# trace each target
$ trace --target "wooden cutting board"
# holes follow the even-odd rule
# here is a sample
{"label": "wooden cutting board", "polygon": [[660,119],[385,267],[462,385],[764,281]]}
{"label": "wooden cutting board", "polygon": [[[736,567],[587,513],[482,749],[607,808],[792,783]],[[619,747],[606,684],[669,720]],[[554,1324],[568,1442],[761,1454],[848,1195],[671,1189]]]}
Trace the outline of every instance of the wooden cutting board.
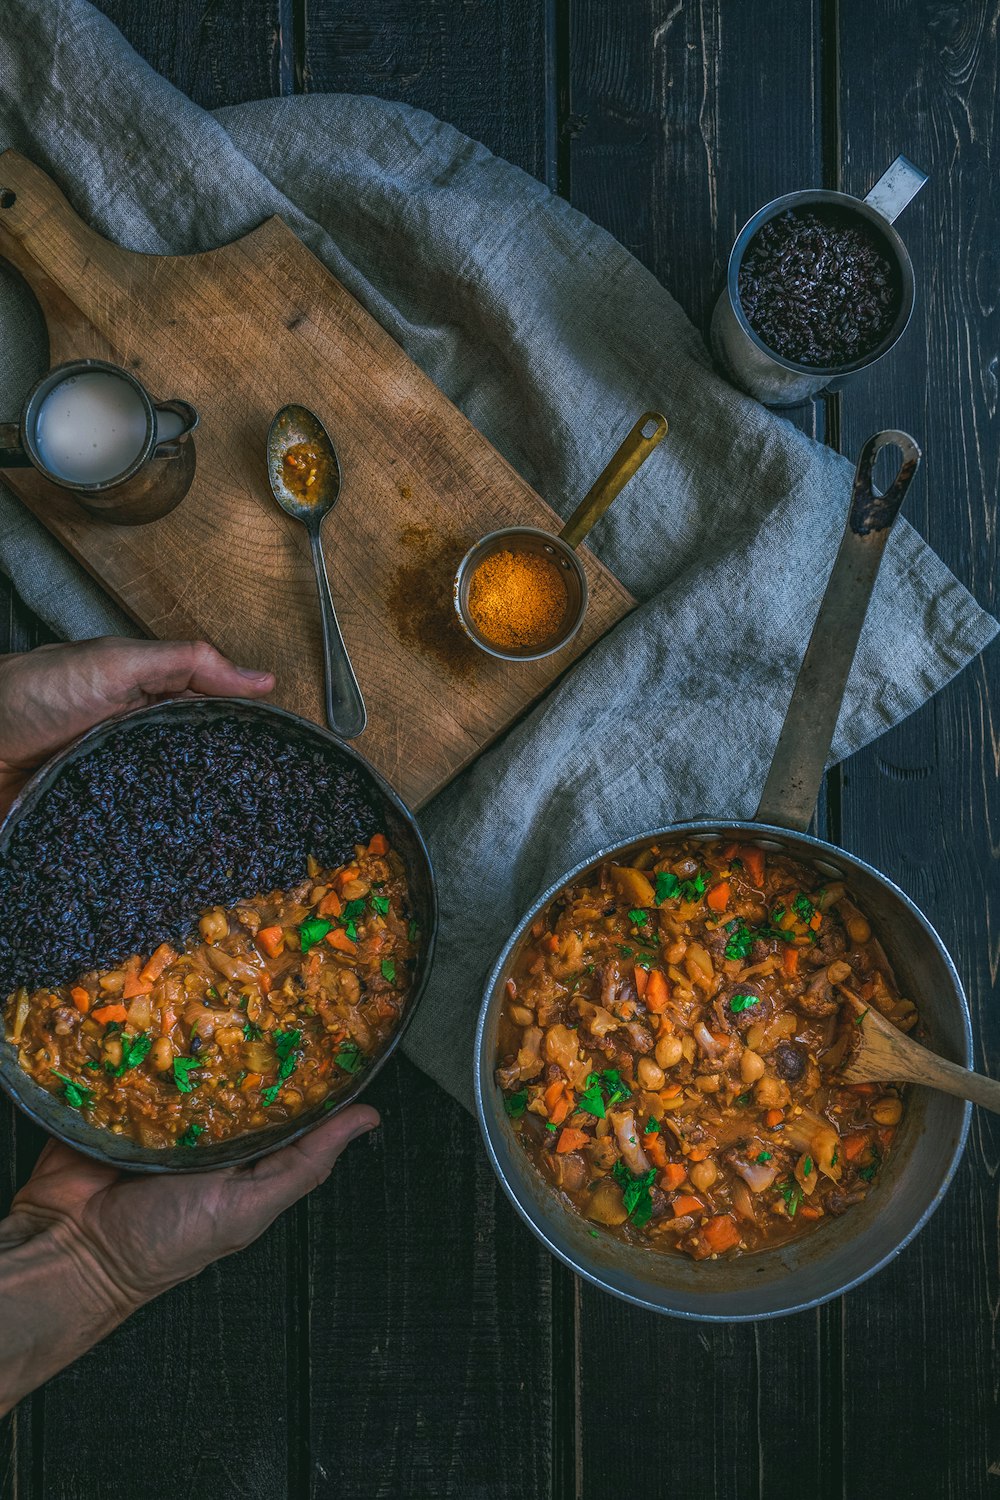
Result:
{"label": "wooden cutting board", "polygon": [[277,677],[276,702],[323,723],[321,637],[306,532],[280,511],[269,493],[263,447],[272,416],[286,402],[315,409],[335,440],[345,476],[340,500],[324,531],[325,551],[341,625],[368,708],[368,727],[356,744],[409,802],[419,806],[474,758],[581,654],[635,605],[627,590],[592,555],[581,549],[592,595],[588,616],[575,643],[546,662],[511,664],[494,661],[468,643],[451,616],[451,578],[464,550],[489,530],[517,523],[559,529],[559,518],[276,216],[233,244],[194,256],[153,256],[124,251],[89,229],[43,172],[12,150],[0,155],[0,254],[23,274],[41,305],[49,332],[51,364],[85,356],[109,359],[133,371],[156,399],[188,399],[200,412],[196,480],[180,507],[160,521],[129,529],[96,521],[33,470],[7,470],[1,478],[148,634],[162,638],[205,638],[239,662],[273,670]]}

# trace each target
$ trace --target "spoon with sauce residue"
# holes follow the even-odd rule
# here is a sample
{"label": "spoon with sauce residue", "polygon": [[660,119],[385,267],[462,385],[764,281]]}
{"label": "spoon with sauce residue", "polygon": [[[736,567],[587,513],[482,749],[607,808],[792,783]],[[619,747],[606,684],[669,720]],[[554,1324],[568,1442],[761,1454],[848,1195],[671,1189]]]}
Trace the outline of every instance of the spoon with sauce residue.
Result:
{"label": "spoon with sauce residue", "polygon": [[336,504],[341,489],[341,470],[334,444],[319,418],[302,405],[285,405],[271,422],[267,442],[267,467],[272,493],[283,510],[307,528],[318,587],[323,636],[327,725],[344,740],[360,736],[366,725],[366,709],[336,617],[320,536],[323,521]]}

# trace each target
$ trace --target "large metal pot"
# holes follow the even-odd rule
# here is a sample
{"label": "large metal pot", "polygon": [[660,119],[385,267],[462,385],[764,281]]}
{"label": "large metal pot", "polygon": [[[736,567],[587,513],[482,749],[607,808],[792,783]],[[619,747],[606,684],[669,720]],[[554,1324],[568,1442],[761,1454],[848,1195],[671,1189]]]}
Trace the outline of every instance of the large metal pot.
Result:
{"label": "large metal pot", "polygon": [[[107,720],[86,733],[39,769],[16,799],[0,828],[0,863],[4,859],[13,831],[70,765],[114,738],[151,723],[203,722],[237,717],[266,723],[288,743],[304,743],[361,772],[367,793],[380,813],[384,832],[406,862],[412,908],[423,938],[410,998],[401,1024],[382,1052],[335,1101],[337,1111],[356,1101],[398,1046],[424,991],[431,966],[437,927],[437,896],[430,859],[416,821],[392,788],[357,751],[314,723],[270,705],[236,699],[190,698],[169,701]],[[199,1149],[151,1149],[88,1123],[84,1117],[34,1082],[18,1063],[16,1050],[0,1032],[0,1086],[33,1121],[61,1140],[92,1157],[120,1168],[151,1172],[200,1171],[250,1163],[299,1138],[331,1113],[322,1103],[285,1122]]]}
{"label": "large metal pot", "polygon": [[[487,1152],[506,1192],[526,1223],[550,1250],[590,1283],[651,1311],[717,1321],[751,1320],[811,1308],[859,1284],[897,1255],[927,1221],[945,1193],[964,1148],[972,1106],[952,1097],[920,1088],[912,1094],[891,1155],[865,1201],[795,1242],[730,1260],[696,1263],[685,1257],[633,1247],[604,1234],[594,1237],[589,1224],[565,1207],[518,1143],[495,1079],[498,1027],[506,982],[536,918],[564,888],[607,859],[625,865],[651,844],[675,838],[734,838],[787,854],[848,885],[881,941],[904,993],[918,1006],[931,1050],[968,1067],[972,1062],[971,1020],[959,976],[937,933],[913,903],[891,880],[848,852],[806,834],[860,630],[887,536],[920,455],[906,434],[884,433],[868,441],[860,461],[847,529],[799,676],[755,820],[698,819],[647,832],[585,860],[546,891],[517,926],[489,978],[476,1039],[475,1092]],[[905,458],[897,478],[883,497],[871,492],[871,470],[877,451],[888,442],[900,446]]]}

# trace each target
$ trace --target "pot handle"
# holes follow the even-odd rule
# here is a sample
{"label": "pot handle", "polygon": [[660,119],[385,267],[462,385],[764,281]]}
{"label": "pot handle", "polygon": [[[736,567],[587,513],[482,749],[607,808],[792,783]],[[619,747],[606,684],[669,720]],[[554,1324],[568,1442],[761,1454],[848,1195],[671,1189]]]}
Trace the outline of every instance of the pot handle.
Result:
{"label": "pot handle", "polygon": [[[809,824],[821,784],[860,635],[889,534],[922,456],[914,439],[904,432],[887,430],[870,437],[862,449],[854,480],[848,523],[818,613],[785,716],[755,820],[804,833]],[[872,487],[872,472],[877,455],[885,446],[896,446],[903,458],[890,487],[881,496]]]}
{"label": "pot handle", "polygon": [[0,469],[31,467],[31,461],[21,442],[19,429],[16,424],[0,424]]}

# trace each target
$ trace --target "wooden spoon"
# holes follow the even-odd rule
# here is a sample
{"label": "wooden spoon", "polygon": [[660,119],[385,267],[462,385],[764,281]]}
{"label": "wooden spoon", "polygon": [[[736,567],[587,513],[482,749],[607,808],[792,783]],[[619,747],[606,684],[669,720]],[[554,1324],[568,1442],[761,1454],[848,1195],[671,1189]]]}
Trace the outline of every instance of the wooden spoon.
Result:
{"label": "wooden spoon", "polygon": [[963,1098],[1000,1114],[1000,1082],[974,1072],[941,1058],[905,1035],[874,1008],[865,1006],[859,998],[841,986],[841,991],[859,1013],[859,1040],[840,1076],[847,1083],[876,1082],[912,1082]]}

